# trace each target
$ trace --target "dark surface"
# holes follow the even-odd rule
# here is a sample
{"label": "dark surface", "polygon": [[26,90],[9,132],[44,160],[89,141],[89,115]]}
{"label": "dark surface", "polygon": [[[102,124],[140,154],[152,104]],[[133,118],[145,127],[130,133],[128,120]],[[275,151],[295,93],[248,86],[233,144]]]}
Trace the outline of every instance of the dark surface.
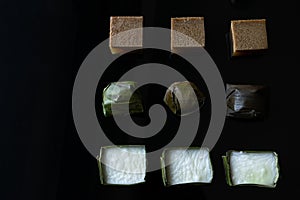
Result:
{"label": "dark surface", "polygon": [[[71,1],[47,0],[15,1],[1,0],[0,5],[0,38],[1,42],[0,65],[2,70],[0,74],[1,108],[1,154],[0,168],[1,176],[0,199],[108,199],[127,199],[156,198],[160,195],[172,196],[177,199],[187,198],[208,199],[226,198],[231,199],[282,199],[293,192],[292,188],[297,170],[296,165],[292,164],[292,139],[298,132],[291,128],[297,123],[297,104],[293,104],[297,83],[297,54],[298,34],[295,28],[298,16],[296,3],[289,1],[283,2],[249,1],[244,5],[233,6],[229,1],[211,0],[207,1],[193,0],[185,0],[184,4],[164,1],[151,1],[151,3],[142,3],[136,0],[124,1]],[[225,83],[267,84],[271,88],[270,114],[266,120],[252,122],[227,119],[223,132],[216,146],[210,153],[214,169],[213,184],[198,186],[163,188],[160,171],[148,173],[146,184],[129,187],[100,186],[96,161],[87,151],[77,135],[72,119],[71,102],[72,87],[78,68],[85,57],[95,46],[108,37],[109,27],[109,19],[110,15],[144,15],[144,26],[170,27],[170,16],[205,16],[206,48],[217,65]],[[244,150],[273,150],[278,153],[281,170],[277,187],[273,189],[250,187],[230,187],[226,185],[221,156],[229,149]],[[263,56],[229,59],[226,39],[231,19],[246,19],[249,18],[266,18],[269,44],[269,51]]]}

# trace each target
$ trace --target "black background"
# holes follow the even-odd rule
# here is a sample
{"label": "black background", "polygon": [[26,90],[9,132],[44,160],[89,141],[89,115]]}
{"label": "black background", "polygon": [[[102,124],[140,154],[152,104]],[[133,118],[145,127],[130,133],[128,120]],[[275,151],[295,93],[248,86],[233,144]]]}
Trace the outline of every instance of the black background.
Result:
{"label": "black background", "polygon": [[[126,199],[157,198],[161,195],[171,196],[178,199],[187,198],[212,199],[220,198],[243,199],[282,199],[293,192],[292,188],[297,172],[296,165],[292,165],[292,139],[298,132],[291,128],[297,123],[297,104],[292,102],[297,102],[297,74],[294,70],[300,66],[296,61],[298,52],[297,9],[296,3],[289,1],[249,1],[245,7],[234,7],[227,1],[212,0],[159,1],[143,2],[135,0],[121,1],[104,1],[88,0],[84,1],[34,0],[25,1],[4,0],[0,2],[0,58],[1,124],[0,199],[86,199],[121,198]],[[72,120],[71,99],[73,82],[82,61],[95,46],[108,37],[109,27],[109,17],[113,15],[144,15],[144,26],[156,26],[170,28],[170,17],[185,16],[205,16],[206,48],[217,65],[225,83],[253,83],[266,84],[271,87],[270,116],[265,120],[253,122],[241,121],[227,119],[221,136],[216,146],[210,153],[214,169],[214,178],[212,184],[201,186],[189,186],[165,188],[162,183],[160,171],[148,173],[146,184],[128,187],[104,186],[100,185],[96,160],[86,151],[77,134]],[[281,172],[277,187],[273,189],[252,187],[228,187],[225,182],[221,157],[228,149],[238,149],[273,150],[278,153]],[[266,55],[236,59],[230,59],[228,55],[228,46],[225,35],[229,30],[231,19],[267,18],[269,49]]]}

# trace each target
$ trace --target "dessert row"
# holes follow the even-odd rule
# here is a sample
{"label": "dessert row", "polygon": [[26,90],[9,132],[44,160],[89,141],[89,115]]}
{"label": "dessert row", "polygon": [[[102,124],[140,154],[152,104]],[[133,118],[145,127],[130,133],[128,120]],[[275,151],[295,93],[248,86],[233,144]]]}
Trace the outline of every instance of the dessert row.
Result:
{"label": "dessert row", "polygon": [[[268,45],[266,25],[266,19],[252,19],[250,20],[232,20],[229,33],[230,39],[231,56],[241,56],[259,53],[268,49]],[[110,49],[113,54],[124,52],[131,48],[143,48],[143,16],[114,16],[110,18]],[[193,47],[205,47],[205,30],[204,17],[177,17],[175,18],[171,18],[171,42],[170,40],[171,51],[175,51]],[[126,31],[127,31],[127,34],[119,34]]]}
{"label": "dessert row", "polygon": [[[260,119],[265,118],[268,110],[268,87],[263,85],[248,85],[226,84],[227,115],[229,117],[247,119]],[[143,94],[137,90],[138,86],[136,82],[130,81],[122,81],[120,82],[113,82],[104,88],[102,95],[102,103],[103,113],[106,117],[114,115],[125,115],[129,105],[129,114],[144,113],[143,98]],[[204,105],[206,97],[196,84],[188,81],[183,81],[179,82],[175,82],[169,86],[165,93],[164,102],[169,109],[176,115],[183,116],[191,114],[196,111]],[[114,108],[112,112],[112,107]]]}
{"label": "dessert row", "polygon": [[[242,185],[268,187],[275,188],[279,177],[278,155],[272,151],[232,151],[226,151],[226,155],[222,156],[223,160],[226,181],[229,186],[235,186]],[[207,184],[212,182],[213,178],[213,166],[211,162],[209,149],[202,147],[176,147],[168,148],[163,151],[160,159],[162,176],[162,180],[165,186],[185,184]],[[147,166],[146,150],[144,145],[131,145],[127,146],[109,146],[101,147],[100,154],[97,159],[98,163],[101,183],[105,185],[130,185],[144,183],[146,178]]]}

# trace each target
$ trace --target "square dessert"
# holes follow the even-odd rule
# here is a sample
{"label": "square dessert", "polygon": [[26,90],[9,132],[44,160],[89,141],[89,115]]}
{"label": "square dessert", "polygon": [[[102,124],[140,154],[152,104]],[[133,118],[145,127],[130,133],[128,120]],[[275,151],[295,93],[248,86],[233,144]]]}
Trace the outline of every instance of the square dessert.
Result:
{"label": "square dessert", "polygon": [[122,53],[125,51],[134,49],[135,48],[141,48],[143,45],[143,17],[141,16],[112,16],[110,19],[110,35],[109,44],[111,51],[113,54]]}
{"label": "square dessert", "polygon": [[204,17],[179,17],[177,18],[171,18],[171,49],[173,50],[178,48],[197,47],[204,47],[205,45],[205,38],[204,21]]}
{"label": "square dessert", "polygon": [[232,56],[238,56],[247,55],[260,52],[264,50],[268,49],[267,33],[266,28],[266,20],[264,19],[255,19],[251,20],[235,20],[231,21],[231,29],[230,33],[232,42]]}
{"label": "square dessert", "polygon": [[189,147],[187,148],[181,147],[173,148],[169,148],[164,150],[162,156],[161,155],[162,175],[164,184],[167,186],[182,184],[197,184],[201,183],[203,184],[207,183],[211,183],[213,176],[213,172],[208,148],[200,147]]}
{"label": "square dessert", "polygon": [[145,182],[146,170],[146,155],[145,146],[141,145],[131,145],[127,146],[111,146],[101,147],[100,154],[98,158],[98,161],[100,176],[101,183],[107,185],[129,185],[141,183]]}
{"label": "square dessert", "polygon": [[276,153],[271,151],[228,151],[223,158],[226,176],[227,183],[231,186],[242,185],[252,185],[268,187],[275,187],[279,177],[278,157]]}

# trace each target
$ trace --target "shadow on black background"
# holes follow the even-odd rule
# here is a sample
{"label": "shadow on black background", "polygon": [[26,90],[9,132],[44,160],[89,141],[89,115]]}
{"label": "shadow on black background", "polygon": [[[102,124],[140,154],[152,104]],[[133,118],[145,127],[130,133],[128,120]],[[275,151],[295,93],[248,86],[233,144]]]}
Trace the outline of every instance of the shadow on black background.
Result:
{"label": "shadow on black background", "polygon": [[[161,195],[171,196],[178,199],[187,198],[212,199],[220,198],[241,199],[281,199],[291,192],[292,179],[288,175],[292,174],[296,165],[291,165],[291,141],[288,136],[292,133],[296,134],[292,128],[295,119],[292,114],[294,109],[288,97],[282,97],[287,93],[293,94],[291,88],[295,83],[296,74],[292,72],[297,55],[295,49],[297,32],[291,29],[294,25],[293,19],[297,18],[296,6],[291,3],[272,2],[272,6],[265,1],[255,2],[256,6],[241,9],[231,6],[229,1],[210,1],[186,0],[179,3],[163,1],[151,1],[151,3],[142,3],[136,0],[122,1],[69,1],[47,0],[15,1],[1,0],[0,5],[0,36],[1,52],[0,56],[1,126],[1,157],[0,166],[1,176],[0,199],[98,199],[102,198],[123,199],[157,198]],[[271,86],[271,97],[270,114],[266,120],[252,123],[233,120],[227,120],[222,134],[211,155],[214,172],[213,184],[202,186],[163,188],[160,171],[147,174],[147,181],[144,185],[129,187],[100,186],[96,161],[86,150],[78,137],[72,120],[71,99],[73,82],[80,64],[86,56],[95,46],[108,37],[109,29],[109,17],[113,15],[144,15],[144,26],[170,27],[170,17],[181,16],[205,16],[206,48],[218,66],[225,82],[264,83]],[[221,157],[229,149],[242,150],[246,149],[273,150],[278,153],[281,170],[278,184],[275,189],[244,187],[230,187],[226,186]],[[267,54],[260,57],[229,60],[225,35],[229,30],[230,19],[267,18],[269,49]]]}

